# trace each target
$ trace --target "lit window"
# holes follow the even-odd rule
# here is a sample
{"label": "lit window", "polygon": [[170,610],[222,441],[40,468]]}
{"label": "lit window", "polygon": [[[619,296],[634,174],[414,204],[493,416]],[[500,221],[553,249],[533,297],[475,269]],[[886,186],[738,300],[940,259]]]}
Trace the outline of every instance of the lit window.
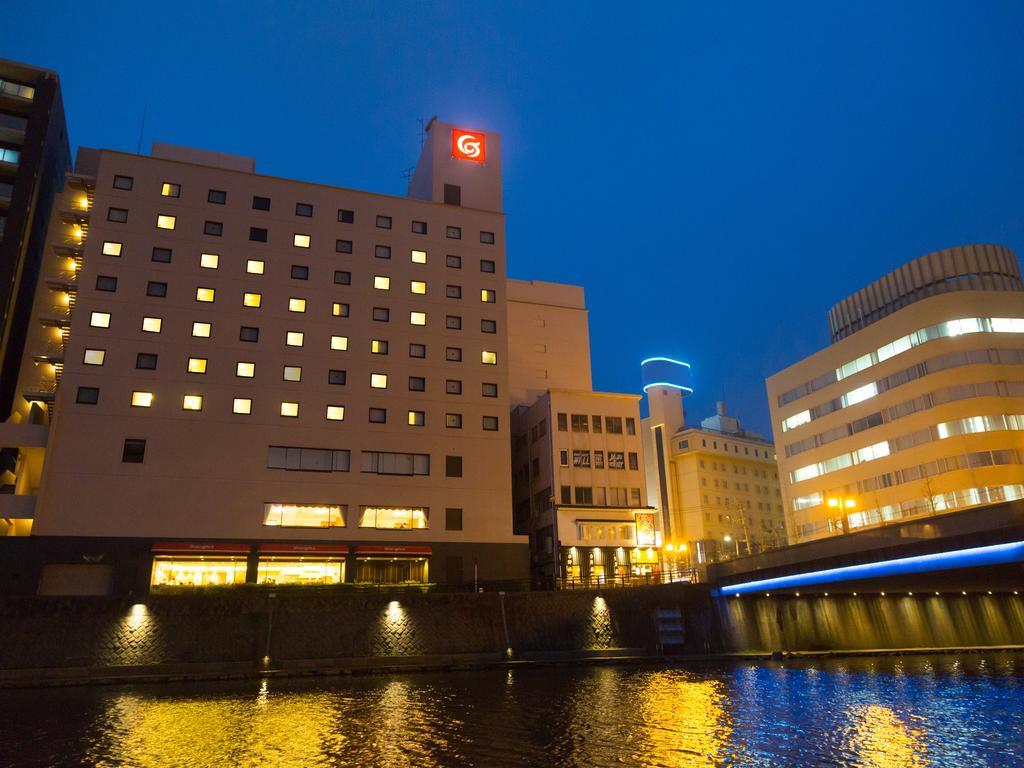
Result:
{"label": "lit window", "polygon": [[123,244],[118,242],[108,241],[103,241],[102,251],[103,255],[113,256],[118,257],[122,255]]}
{"label": "lit window", "polygon": [[205,254],[201,254],[200,266],[203,268],[212,269],[217,269],[219,264],[219,256],[216,254],[203,253]]}
{"label": "lit window", "polygon": [[326,411],[326,419],[331,420],[342,421],[344,418],[344,413],[345,411],[344,406],[336,405],[328,405]]}
{"label": "lit window", "polygon": [[144,391],[133,391],[131,397],[131,405],[135,407],[151,407],[153,400],[153,393]]}
{"label": "lit window", "polygon": [[411,281],[410,291],[414,294],[426,294],[426,282],[422,281]]}
{"label": "lit window", "polygon": [[83,359],[83,363],[87,365],[94,365],[98,366],[103,365],[105,356],[105,351],[100,349],[85,349]]}
{"label": "lit window", "polygon": [[408,424],[411,426],[423,426],[425,422],[425,412],[410,410],[408,413]]}
{"label": "lit window", "polygon": [[387,387],[387,374],[373,373],[371,375],[371,388],[380,388],[382,389]]}
{"label": "lit window", "polygon": [[496,300],[496,291],[489,289],[481,289],[481,301],[487,303],[494,303]]}
{"label": "lit window", "polygon": [[254,377],[254,370],[255,366],[254,362],[240,361],[236,363],[236,376],[241,377],[250,378]]}
{"label": "lit window", "polygon": [[332,304],[332,315],[338,317],[349,317],[349,305],[346,303],[340,303],[336,302]]}
{"label": "lit window", "polygon": [[257,293],[244,293],[243,298],[243,305],[247,307],[259,308],[261,304],[261,294]]}
{"label": "lit window", "polygon": [[239,414],[247,415],[251,414],[252,401],[248,398],[234,398],[233,400],[232,413]]}
{"label": "lit window", "polygon": [[286,417],[298,417],[299,404],[295,402],[282,402],[280,408],[280,415]]}
{"label": "lit window", "polygon": [[110,324],[111,314],[104,312],[94,312],[91,313],[90,322],[90,327],[108,328]]}
{"label": "lit window", "polygon": [[371,340],[371,353],[376,354],[388,354],[388,342],[385,340]]}
{"label": "lit window", "polygon": [[248,259],[246,266],[246,272],[252,274],[264,274],[265,265],[264,261],[260,260]]}
{"label": "lit window", "polygon": [[293,245],[297,247],[306,248],[310,248],[310,235],[306,234],[301,234],[295,233],[293,239]]}
{"label": "lit window", "polygon": [[427,252],[420,250],[411,250],[411,261],[414,263],[419,263],[423,264],[427,263]]}
{"label": "lit window", "polygon": [[202,410],[203,396],[194,394],[186,394],[183,398],[183,410],[199,411]]}
{"label": "lit window", "polygon": [[347,351],[348,347],[348,336],[335,336],[337,335],[331,337],[331,343],[330,345],[332,350],[341,351]]}
{"label": "lit window", "polygon": [[481,359],[482,363],[492,365],[496,364],[497,360],[496,352],[484,350],[483,349]]}
{"label": "lit window", "polygon": [[374,276],[373,285],[375,289],[384,290],[390,290],[390,278],[386,276],[381,276],[377,275],[379,276]]}
{"label": "lit window", "polygon": [[289,346],[295,346],[299,347],[303,346],[304,340],[304,336],[303,332],[288,331],[286,335],[286,344]]}
{"label": "lit window", "polygon": [[306,300],[301,298],[290,298],[289,300],[288,307],[289,311],[294,312],[306,312]]}
{"label": "lit window", "polygon": [[214,289],[205,287],[198,287],[196,291],[196,300],[202,302],[213,302],[215,297],[215,293]]}
{"label": "lit window", "polygon": [[161,189],[161,195],[168,197],[180,197],[180,185],[172,183],[163,183]]}
{"label": "lit window", "polygon": [[175,229],[176,221],[176,217],[167,215],[158,215],[157,222],[157,227],[161,229],[171,230]]}
{"label": "lit window", "polygon": [[421,326],[426,325],[426,313],[417,311],[411,311],[410,314],[410,324],[415,325]]}
{"label": "lit window", "polygon": [[145,332],[156,333],[160,333],[162,328],[162,319],[155,317],[143,317],[142,330]]}
{"label": "lit window", "polygon": [[205,322],[197,322],[199,321],[193,323],[192,330],[192,336],[195,337],[207,338],[211,337],[212,327],[211,323]]}
{"label": "lit window", "polygon": [[301,381],[301,367],[297,366],[284,366],[283,373],[283,379],[286,381],[290,381],[297,382]]}
{"label": "lit window", "polygon": [[205,374],[207,369],[207,359],[190,357],[188,358],[187,371],[190,373]]}

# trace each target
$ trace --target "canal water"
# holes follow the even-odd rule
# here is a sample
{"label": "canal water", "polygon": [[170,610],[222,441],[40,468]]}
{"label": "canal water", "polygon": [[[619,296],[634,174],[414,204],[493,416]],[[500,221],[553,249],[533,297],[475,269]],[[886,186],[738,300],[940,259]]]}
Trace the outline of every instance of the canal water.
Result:
{"label": "canal water", "polygon": [[0,691],[0,765],[5,766],[444,766],[672,766],[943,766],[1024,766],[1024,654],[995,653],[774,662],[731,662],[671,668],[573,667],[266,681]]}

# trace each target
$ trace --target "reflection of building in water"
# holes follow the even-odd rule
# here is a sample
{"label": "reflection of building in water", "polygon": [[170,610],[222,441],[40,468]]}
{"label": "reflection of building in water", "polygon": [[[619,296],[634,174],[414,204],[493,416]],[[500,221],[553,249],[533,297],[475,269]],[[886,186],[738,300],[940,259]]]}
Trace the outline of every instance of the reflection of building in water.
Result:
{"label": "reflection of building in water", "polygon": [[645,726],[646,741],[643,753],[634,756],[636,763],[681,768],[727,764],[737,756],[730,742],[733,728],[726,706],[727,701],[723,683],[717,680],[688,680],[675,673],[666,672],[651,675],[648,682],[640,691],[640,706]]}
{"label": "reflection of building in water", "polygon": [[844,746],[858,758],[858,765],[864,768],[909,768],[928,764],[923,728],[914,728],[905,723],[892,709],[881,705],[868,705],[853,708],[850,712],[851,724],[848,729],[849,736]]}

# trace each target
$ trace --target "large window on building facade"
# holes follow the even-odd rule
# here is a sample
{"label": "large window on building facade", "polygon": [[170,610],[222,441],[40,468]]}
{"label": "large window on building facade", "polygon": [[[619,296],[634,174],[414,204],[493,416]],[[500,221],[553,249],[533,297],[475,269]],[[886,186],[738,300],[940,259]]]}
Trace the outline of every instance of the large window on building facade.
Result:
{"label": "large window on building facade", "polygon": [[385,475],[403,475],[407,476],[420,475],[430,475],[430,454],[396,453],[390,452],[362,451],[362,472],[373,473]]}
{"label": "large window on building facade", "polygon": [[428,509],[417,507],[408,508],[404,507],[383,507],[363,506],[360,511],[359,527],[365,528],[388,529],[428,529]]}
{"label": "large window on building facade", "polygon": [[345,505],[340,505],[267,502],[264,506],[264,525],[282,527],[311,527],[316,528],[345,527]]}

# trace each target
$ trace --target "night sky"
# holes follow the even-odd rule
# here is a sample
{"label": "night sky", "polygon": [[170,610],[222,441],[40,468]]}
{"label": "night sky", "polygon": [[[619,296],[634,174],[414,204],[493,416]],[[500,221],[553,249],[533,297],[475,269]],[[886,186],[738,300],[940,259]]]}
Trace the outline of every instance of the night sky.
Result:
{"label": "night sky", "polygon": [[418,159],[420,118],[440,118],[503,133],[509,272],[512,277],[582,283],[588,295],[595,388],[639,393],[639,360],[653,354],[676,356],[692,363],[697,393],[687,402],[691,421],[708,415],[723,394],[746,426],[770,433],[763,379],[827,343],[827,307],[900,263],[933,250],[971,242],[998,242],[1024,254],[1024,2],[928,2],[620,3],[327,3],[297,2],[60,3],[7,2],[0,27],[0,55],[59,71],[73,144],[136,151],[143,108],[148,104],[143,150],[156,140],[254,156],[262,173],[398,195],[406,192],[402,173]]}

